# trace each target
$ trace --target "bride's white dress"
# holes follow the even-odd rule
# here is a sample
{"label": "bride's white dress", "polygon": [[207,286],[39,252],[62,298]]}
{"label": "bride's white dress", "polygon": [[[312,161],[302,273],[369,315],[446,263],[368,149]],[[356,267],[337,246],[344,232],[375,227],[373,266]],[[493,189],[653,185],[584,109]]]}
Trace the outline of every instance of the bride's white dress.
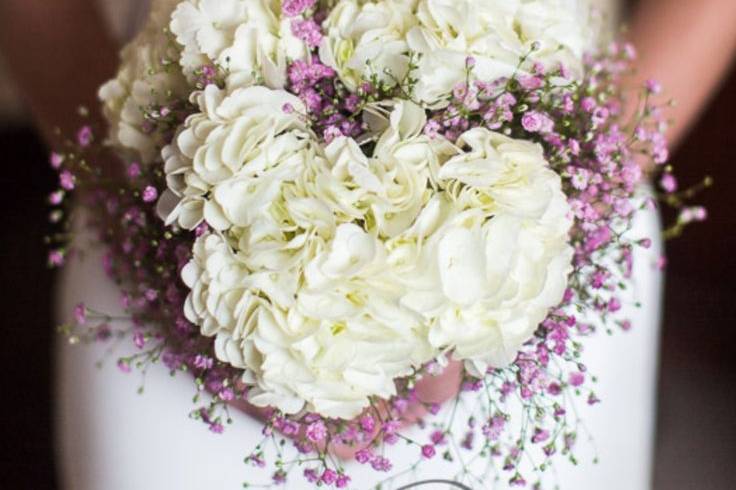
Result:
{"label": "bride's white dress", "polygon": [[[99,369],[95,366],[110,346],[69,346],[60,338],[57,353],[56,415],[58,458],[62,488],[69,490],[225,490],[241,488],[244,481],[267,482],[270,475],[242,464],[244,456],[261,438],[261,423],[241,413],[232,414],[236,422],[221,435],[211,434],[203,424],[189,419],[186,412],[192,407],[193,384],[184,374],[171,378],[164,366],[153,366],[146,377],[144,395],[136,394],[142,378],[137,374],[121,375],[113,360],[129,347],[123,344]],[[590,371],[599,378],[595,393],[604,401],[595,407],[579,404],[580,417],[585,421],[578,467],[561,460],[547,477],[563,490],[648,490],[651,478],[661,292],[661,276],[654,265],[661,251],[658,216],[652,211],[640,214],[632,236],[654,238],[654,245],[649,251],[638,250],[633,280],[634,297],[644,306],[625,305],[635,329],[609,336],[602,333],[588,340],[584,359]],[[82,300],[100,310],[112,313],[120,311],[118,290],[101,269],[101,252],[91,247],[68,266],[59,284],[58,298],[59,318],[67,319],[75,304]],[[372,489],[382,477],[354,463],[349,466],[353,480],[350,489]],[[403,481],[451,477],[451,468],[437,459]],[[397,444],[390,452],[397,472],[417,461],[416,449]],[[485,482],[484,489],[506,488],[505,480]],[[301,477],[296,475],[286,488],[302,489]],[[112,12],[120,18],[120,0],[110,0]],[[118,26],[118,32],[130,31],[130,27]],[[593,443],[585,441],[589,434]]]}

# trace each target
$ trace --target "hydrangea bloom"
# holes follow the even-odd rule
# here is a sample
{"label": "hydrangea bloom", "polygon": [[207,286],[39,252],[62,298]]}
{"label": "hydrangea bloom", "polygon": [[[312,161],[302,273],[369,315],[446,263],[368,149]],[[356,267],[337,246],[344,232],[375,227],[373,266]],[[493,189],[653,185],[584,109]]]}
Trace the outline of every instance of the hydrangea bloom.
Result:
{"label": "hydrangea bloom", "polygon": [[[133,157],[149,163],[156,159],[166,142],[166,133],[173,130],[178,122],[175,117],[179,101],[187,96],[189,88],[184,77],[178,67],[179,52],[169,43],[164,30],[174,9],[179,2],[175,0],[160,0],[153,2],[151,15],[146,25],[136,38],[122,50],[120,67],[116,77],[100,87],[99,96],[103,103],[103,112],[110,126],[109,138],[115,146],[132,153]],[[159,130],[170,125],[164,132]]]}
{"label": "hydrangea bloom", "polygon": [[[287,134],[277,137],[265,148],[256,152],[246,111],[236,119],[192,117],[193,126],[179,137],[179,147],[192,147],[212,161],[195,162],[184,181],[212,184],[192,202],[203,203],[203,218],[223,235],[206,234],[196,241],[194,258],[184,271],[185,282],[193,289],[186,306],[188,320],[202,326],[203,335],[216,335],[217,358],[245,371],[244,381],[255,386],[248,400],[259,406],[276,406],[287,414],[306,409],[331,417],[353,418],[368,406],[370,396],[387,398],[395,394],[395,378],[406,376],[449,349],[456,360],[467,360],[473,371],[482,374],[488,366],[501,367],[513,361],[521,345],[529,339],[550,308],[560,303],[571,267],[572,249],[567,243],[571,223],[559,176],[549,169],[539,146],[480,129],[468,131],[455,146],[441,139],[433,140],[423,134],[424,112],[407,100],[394,103],[371,159],[366,157],[354,139],[340,137],[322,150],[302,151],[309,143]],[[266,122],[274,133],[287,126],[290,115],[282,111]],[[188,133],[198,134],[202,123],[208,136],[203,142],[187,143]],[[184,219],[191,228],[199,221]],[[238,160],[222,159],[232,153]]]}
{"label": "hydrangea bloom", "polygon": [[273,88],[281,88],[285,85],[287,60],[304,58],[308,51],[304,43],[292,33],[290,18],[282,17],[282,12],[276,8],[277,3],[264,0],[186,0],[179,3],[171,17],[170,28],[182,48],[181,63],[183,70],[190,76],[203,66],[217,66],[228,73],[227,82],[230,87],[242,87],[260,81]]}
{"label": "hydrangea bloom", "polygon": [[474,66],[473,77],[482,80],[494,80],[515,74],[522,59],[522,69],[530,70],[534,62],[549,68],[563,64],[572,76],[579,77],[582,73],[582,53],[594,46],[593,30],[587,27],[592,16],[590,4],[581,0],[532,1],[528,0],[498,0],[479,2],[471,0],[388,0],[361,2],[354,0],[341,0],[332,11],[325,24],[326,36],[320,51],[321,60],[338,71],[342,80],[351,88],[362,78],[373,78],[388,85],[405,84],[411,68],[411,76],[416,82],[413,88],[415,97],[432,108],[445,106],[448,96],[457,84],[465,81],[468,75],[468,58]]}

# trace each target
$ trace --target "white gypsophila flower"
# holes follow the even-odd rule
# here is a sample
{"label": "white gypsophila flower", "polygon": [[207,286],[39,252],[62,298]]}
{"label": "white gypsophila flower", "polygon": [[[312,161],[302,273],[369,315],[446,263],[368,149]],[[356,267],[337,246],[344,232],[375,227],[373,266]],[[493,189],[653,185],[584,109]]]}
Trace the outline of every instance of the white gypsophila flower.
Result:
{"label": "white gypsophila flower", "polygon": [[585,50],[593,48],[595,37],[589,28],[590,6],[588,0],[420,0],[417,10],[419,25],[407,35],[409,48],[421,55],[415,75],[416,80],[415,97],[433,107],[442,106],[455,85],[467,80],[468,57],[473,58],[472,77],[484,81],[491,81],[515,74],[522,58],[528,56],[522,70],[529,68],[535,61],[548,68],[563,64],[574,77],[582,75],[582,58]]}
{"label": "white gypsophila flower", "polygon": [[157,158],[164,143],[162,133],[147,126],[151,123],[146,120],[147,113],[159,114],[171,109],[170,105],[187,99],[189,89],[178,65],[179,53],[172,45],[171,39],[166,31],[172,13],[179,0],[155,0],[151,6],[151,12],[147,23],[135,39],[122,50],[120,67],[116,77],[103,85],[99,91],[99,97],[103,103],[103,113],[109,125],[109,139],[116,148],[145,163],[150,163]]}
{"label": "white gypsophila flower", "polygon": [[[182,228],[193,229],[205,218],[211,227],[222,230],[234,226],[247,226],[264,205],[272,200],[280,185],[281,181],[294,165],[299,165],[308,150],[304,134],[305,126],[299,114],[305,110],[298,98],[284,91],[255,86],[236,90],[231,93],[211,85],[192,96],[200,111],[189,117],[172,144],[163,149],[168,188],[159,201],[159,213],[168,223],[177,222]],[[230,199],[234,193],[240,193],[238,202]],[[288,105],[294,110],[285,110]]]}
{"label": "white gypsophila flower", "polygon": [[[572,253],[568,235],[572,223],[566,197],[562,191],[560,177],[548,167],[540,146],[479,128],[468,131],[458,140],[458,148],[468,147],[443,164],[439,174],[440,184],[450,189],[433,208],[426,207],[427,215],[423,229],[435,230],[420,237],[424,248],[419,253],[414,271],[405,270],[401,277],[405,278],[408,292],[401,303],[424,316],[436,320],[430,332],[430,342],[437,348],[452,348],[454,359],[465,360],[474,372],[482,373],[487,366],[501,367],[513,361],[522,345],[529,340],[550,309],[561,302],[571,268]],[[417,232],[412,230],[398,243],[411,243]],[[397,246],[397,257],[406,257],[407,251]]]}
{"label": "white gypsophila flower", "polygon": [[407,74],[409,66],[408,47],[405,36],[416,23],[414,9],[415,0],[383,0],[375,2],[363,2],[356,0],[341,0],[332,10],[323,24],[325,35],[319,51],[322,62],[336,70],[343,82],[350,90],[355,90],[362,80],[379,81],[390,86],[402,81]]}
{"label": "white gypsophila flower", "polygon": [[291,30],[291,19],[282,17],[279,2],[267,0],[184,0],[178,6],[172,16],[170,27],[182,49],[181,66],[189,77],[198,69],[206,65],[215,65],[226,71],[228,88],[234,89],[261,82],[272,88],[283,88],[286,82],[287,60],[306,58],[308,49],[303,42],[294,36]]}

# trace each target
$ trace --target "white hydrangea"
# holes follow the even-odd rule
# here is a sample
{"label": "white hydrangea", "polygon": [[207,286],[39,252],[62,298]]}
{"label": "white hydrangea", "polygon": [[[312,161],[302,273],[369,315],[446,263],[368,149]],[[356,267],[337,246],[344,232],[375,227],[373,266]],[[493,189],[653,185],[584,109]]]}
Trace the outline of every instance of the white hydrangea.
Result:
{"label": "white hydrangea", "polygon": [[395,285],[399,282],[386,271],[384,246],[379,239],[355,224],[341,224],[325,248],[307,263],[303,274],[304,284],[297,293],[296,306],[286,314],[274,310],[259,323],[250,341],[261,356],[258,362],[249,365],[256,381],[256,390],[248,399],[257,405],[273,405],[281,407],[284,402],[297,404],[296,399],[306,401],[308,409],[331,417],[352,418],[368,406],[370,395],[387,399],[396,393],[395,379],[412,374],[415,369],[432,359],[433,353],[427,340],[427,331],[420,318],[401,308],[396,301]]}
{"label": "white hydrangea", "polygon": [[326,35],[320,48],[320,59],[326,64],[336,69],[347,87],[354,91],[362,80],[379,80],[390,85],[402,80],[406,76],[409,66],[408,46],[406,40],[406,34],[417,24],[413,12],[415,1],[409,0],[382,0],[375,2],[366,2],[355,0],[341,0],[331,11],[323,26]]}
{"label": "white hydrangea", "polygon": [[[395,393],[395,379],[407,375],[430,360],[449,352],[478,373],[510,362],[565,291],[572,253],[567,239],[571,223],[559,176],[549,169],[539,146],[481,129],[469,130],[456,145],[423,136],[424,111],[409,101],[395,101],[373,109],[385,112],[385,127],[377,134],[374,155],[368,158],[355,140],[342,137],[321,150],[314,137],[269,102],[284,95],[264,88],[253,107],[244,91],[227,103],[238,109],[222,110],[228,98],[214,88],[204,94],[203,113],[193,117],[177,143],[182,154],[200,153],[188,165],[189,177],[169,179],[183,196],[194,195],[205,211],[198,215],[217,230],[197,238],[191,262],[182,273],[191,290],[184,313],[209,336],[214,336],[218,359],[245,370],[244,381],[252,386],[249,400],[257,406],[275,406],[290,414],[305,409],[333,417],[350,418],[360,413],[374,396],[385,398]],[[271,130],[268,134],[257,132],[259,120]],[[216,204],[217,213],[206,212],[209,202]],[[195,184],[190,195],[186,183]]]}
{"label": "white hydrangea", "polygon": [[411,50],[422,54],[415,76],[418,81],[415,95],[427,104],[435,106],[450,93],[453,87],[466,79],[468,57],[474,58],[473,74],[477,79],[488,81],[510,76],[516,71],[522,57],[529,55],[527,66],[536,61],[549,68],[562,63],[576,77],[582,73],[582,58],[585,51],[593,47],[595,35],[589,27],[591,12],[589,0],[420,0],[416,14],[420,24],[408,34],[408,44]]}
{"label": "white hydrangea", "polygon": [[340,0],[324,24],[326,35],[320,50],[321,60],[336,69],[348,87],[353,88],[363,79],[369,79],[373,75],[389,85],[403,80],[410,66],[410,53],[414,53],[416,66],[411,77],[417,80],[414,97],[429,107],[442,107],[455,85],[467,79],[467,58],[474,57],[473,75],[479,80],[490,81],[514,74],[522,57],[528,55],[527,69],[534,61],[549,67],[563,63],[574,76],[580,75],[583,52],[595,45],[595,35],[590,25],[591,9],[589,0],[386,0],[374,1]]}
{"label": "white hydrangea", "polygon": [[173,14],[170,26],[171,31],[182,48],[181,63],[185,73],[190,77],[198,69],[206,65],[216,65],[227,73],[227,83],[231,89],[247,86],[260,81],[272,88],[283,88],[286,81],[287,60],[299,59],[307,57],[308,49],[304,43],[294,36],[291,30],[291,19],[282,17],[279,2],[264,0],[185,0],[180,2]]}
{"label": "white hydrangea", "polygon": [[[193,229],[205,219],[214,229],[223,230],[235,226],[248,226],[260,213],[263,203],[269,202],[280,187],[283,179],[308,156],[310,149],[304,132],[305,126],[300,114],[305,110],[301,101],[290,93],[259,86],[238,89],[230,93],[211,84],[192,96],[200,111],[189,118],[173,143],[163,150],[168,188],[159,202],[159,213],[170,223],[177,222],[182,228]],[[230,199],[235,194],[239,195],[238,200]]]}
{"label": "white hydrangea", "polygon": [[392,289],[398,281],[386,274],[384,244],[355,224],[343,224],[335,229],[328,244],[317,238],[312,257],[288,270],[251,269],[241,255],[219,234],[207,234],[196,240],[192,261],[183,269],[182,277],[191,290],[184,312],[189,320],[200,326],[203,335],[214,336],[217,358],[235,367],[245,369],[244,381],[252,385],[248,401],[258,406],[275,406],[287,413],[295,413],[305,408],[330,417],[351,418],[359,414],[368,404],[371,396],[387,398],[395,394],[395,379],[409,374],[434,356],[421,318],[399,307]]}
{"label": "white hydrangea", "polygon": [[[444,163],[439,173],[440,184],[449,191],[432,206],[426,206],[422,229],[433,231],[422,233],[412,230],[397,239],[402,244],[420,240],[423,246],[414,261],[414,268],[404,268],[402,275],[408,291],[401,304],[434,321],[429,340],[435,348],[451,348],[455,359],[464,360],[476,373],[483,373],[488,366],[500,367],[512,362],[521,346],[529,340],[550,309],[561,302],[571,268],[572,252],[568,235],[572,223],[566,197],[562,191],[560,177],[548,167],[539,145],[517,140],[483,129],[473,129],[464,134],[458,142],[459,153]],[[402,258],[408,254],[398,245],[395,252]]]}
{"label": "white hydrangea", "polygon": [[412,102],[399,100],[390,105],[389,125],[377,141],[369,166],[375,178],[374,185],[377,190],[370,201],[371,215],[377,233],[383,237],[390,238],[399,234],[412,225],[423,208],[430,199],[433,193],[431,186],[432,174],[439,166],[438,144],[422,133],[427,121],[424,110]]}
{"label": "white hydrangea", "polygon": [[103,103],[103,112],[109,124],[109,139],[118,150],[130,154],[130,158],[149,163],[157,159],[164,143],[161,132],[147,130],[146,111],[158,112],[173,103],[185,100],[189,94],[189,89],[178,65],[179,52],[173,48],[166,30],[172,13],[179,0],[157,0],[152,3],[150,17],[144,28],[133,41],[122,50],[120,68],[115,78],[106,83],[100,88],[99,96]]}

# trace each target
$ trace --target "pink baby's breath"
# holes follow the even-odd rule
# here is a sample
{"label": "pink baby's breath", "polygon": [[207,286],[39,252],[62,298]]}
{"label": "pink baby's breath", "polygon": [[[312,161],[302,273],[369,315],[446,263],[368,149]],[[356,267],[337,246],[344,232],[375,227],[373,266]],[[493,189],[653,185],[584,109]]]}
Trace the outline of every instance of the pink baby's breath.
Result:
{"label": "pink baby's breath", "polygon": [[149,203],[155,202],[158,198],[158,192],[155,187],[148,185],[144,190],[142,196],[144,202]]}
{"label": "pink baby's breath", "polygon": [[316,0],[283,0],[282,5],[282,10],[284,14],[288,17],[294,17],[300,15],[313,6],[316,2]]}

